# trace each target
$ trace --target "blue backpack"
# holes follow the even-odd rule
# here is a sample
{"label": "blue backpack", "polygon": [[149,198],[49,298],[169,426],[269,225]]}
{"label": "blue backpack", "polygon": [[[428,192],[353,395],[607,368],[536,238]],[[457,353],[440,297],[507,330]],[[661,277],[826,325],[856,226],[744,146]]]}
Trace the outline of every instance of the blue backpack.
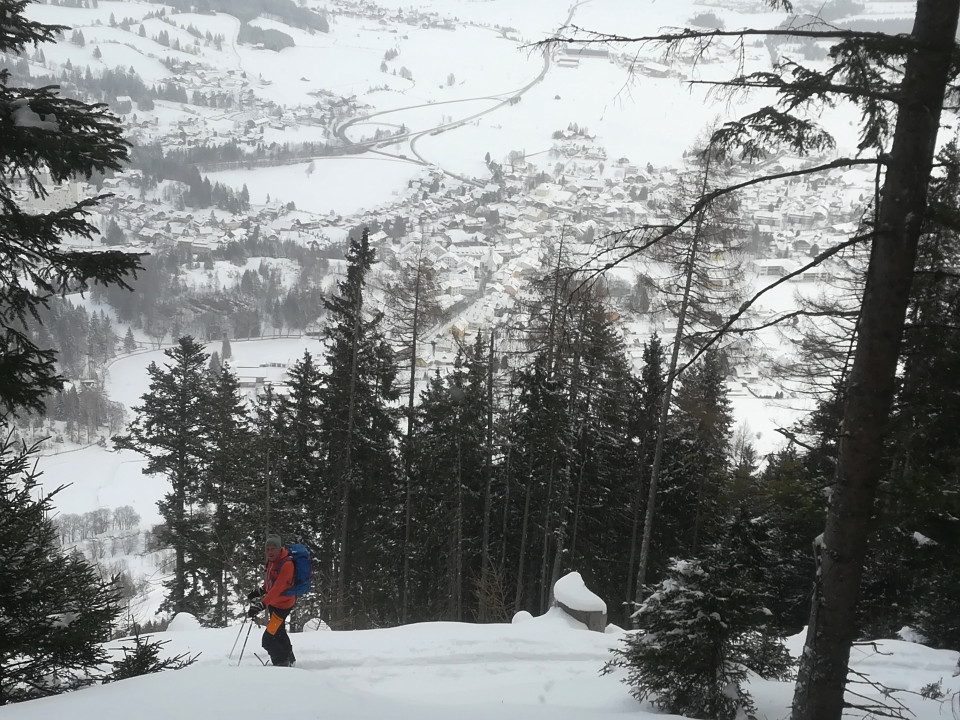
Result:
{"label": "blue backpack", "polygon": [[287,549],[289,554],[288,558],[294,562],[294,578],[292,587],[283,592],[283,596],[300,596],[311,590],[313,570],[311,553],[305,545],[298,543],[290,545]]}

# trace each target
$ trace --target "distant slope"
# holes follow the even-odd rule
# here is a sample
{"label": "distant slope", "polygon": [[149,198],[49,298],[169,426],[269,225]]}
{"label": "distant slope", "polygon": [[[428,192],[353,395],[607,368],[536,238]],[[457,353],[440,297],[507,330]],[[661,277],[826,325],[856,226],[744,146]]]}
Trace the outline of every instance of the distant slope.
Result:
{"label": "distant slope", "polygon": [[246,24],[260,15],[265,15],[299,28],[329,33],[329,25],[325,15],[307,7],[301,7],[291,0],[162,0],[163,5],[174,7],[179,11],[205,13],[222,12],[236,17]]}

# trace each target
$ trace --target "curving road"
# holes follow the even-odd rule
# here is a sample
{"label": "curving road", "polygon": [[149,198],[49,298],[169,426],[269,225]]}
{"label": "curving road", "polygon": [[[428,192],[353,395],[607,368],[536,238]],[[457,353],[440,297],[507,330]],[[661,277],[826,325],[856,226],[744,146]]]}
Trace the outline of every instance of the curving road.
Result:
{"label": "curving road", "polygon": [[[348,120],[334,128],[334,134],[349,148],[362,151],[367,151],[393,158],[400,159],[430,167],[436,167],[446,175],[465,183],[482,186],[480,182],[445,169],[425,158],[416,148],[417,143],[423,136],[436,135],[461,126],[516,102],[532,88],[543,80],[550,68],[551,54],[548,48],[543,48],[543,66],[539,74],[529,82],[517,90],[500,94],[431,103],[425,103],[387,110],[379,111]],[[347,136],[347,132],[352,126],[369,122],[373,118],[420,108],[468,102],[474,102],[488,99],[496,104],[463,118],[422,130],[408,132],[376,140],[354,142]],[[412,159],[386,152],[377,149],[401,143],[409,141]],[[579,2],[571,6],[563,26],[570,24]]]}

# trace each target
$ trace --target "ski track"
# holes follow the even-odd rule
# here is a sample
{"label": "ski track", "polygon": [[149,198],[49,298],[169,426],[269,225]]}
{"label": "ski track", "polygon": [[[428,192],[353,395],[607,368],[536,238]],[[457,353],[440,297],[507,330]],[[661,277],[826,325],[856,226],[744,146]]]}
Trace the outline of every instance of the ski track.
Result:
{"label": "ski track", "polygon": [[308,654],[303,662],[298,656],[296,668],[322,671],[369,667],[379,669],[386,667],[425,667],[454,665],[559,662],[581,662],[602,663],[604,659],[593,653],[560,653],[547,656],[541,653],[477,652],[477,653],[458,655],[444,655],[440,654],[421,657],[405,657],[401,655],[366,655],[361,658],[344,659],[340,658],[328,661],[312,659]]}

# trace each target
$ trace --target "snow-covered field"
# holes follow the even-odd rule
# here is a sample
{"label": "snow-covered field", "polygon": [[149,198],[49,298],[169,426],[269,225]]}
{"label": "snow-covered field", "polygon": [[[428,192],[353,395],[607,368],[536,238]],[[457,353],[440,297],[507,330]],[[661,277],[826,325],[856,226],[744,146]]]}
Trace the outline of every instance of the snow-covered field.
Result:
{"label": "snow-covered field", "polygon": [[[312,632],[291,635],[298,663],[294,669],[260,666],[260,628],[253,628],[240,666],[236,663],[246,629],[241,626],[208,630],[197,629],[190,618],[176,617],[171,631],[152,636],[154,640],[169,640],[163,654],[200,653],[198,662],[190,667],[3,708],[3,720],[46,720],[69,717],[75,720],[125,720],[133,714],[141,720],[169,720],[188,717],[209,720],[286,720],[290,718],[352,720],[619,720],[670,717],[632,699],[619,671],[602,677],[599,672],[624,633],[613,625],[604,633],[590,632],[556,608],[541,617],[518,616],[512,624],[427,623],[382,630],[343,632]],[[954,693],[960,692],[960,679],[952,676],[959,654],[899,641],[881,641],[875,645],[854,649],[852,667],[871,679],[910,693],[896,693],[916,720],[944,720],[958,709]],[[757,704],[760,720],[781,720],[788,717],[793,685],[754,678],[748,686]],[[924,699],[917,694],[927,684],[942,682],[943,700]],[[795,655],[803,644],[800,636],[788,639],[788,646]],[[239,633],[236,652],[227,658]],[[877,691],[866,691],[875,700]]]}
{"label": "snow-covered field", "polygon": [[318,158],[313,161],[313,168],[309,170],[311,163],[209,173],[209,180],[236,187],[247,186],[252,204],[264,204],[268,200],[294,202],[297,209],[323,215],[333,212],[345,215],[352,215],[362,210],[369,210],[388,203],[397,203],[401,192],[406,189],[408,181],[420,177],[424,170],[418,165],[407,161],[366,153],[361,155],[341,157]]}

